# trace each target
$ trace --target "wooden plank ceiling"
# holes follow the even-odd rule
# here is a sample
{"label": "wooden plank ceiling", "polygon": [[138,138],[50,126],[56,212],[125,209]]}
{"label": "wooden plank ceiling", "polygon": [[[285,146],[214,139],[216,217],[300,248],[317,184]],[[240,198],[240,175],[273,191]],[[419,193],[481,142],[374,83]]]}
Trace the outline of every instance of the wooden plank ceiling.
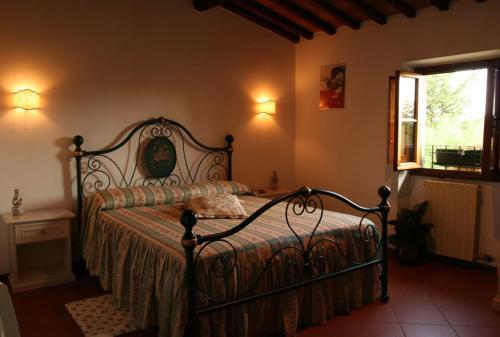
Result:
{"label": "wooden plank ceiling", "polygon": [[[312,39],[315,32],[322,31],[330,35],[335,34],[337,28],[344,25],[356,30],[360,29],[364,21],[372,20],[381,25],[387,24],[387,16],[401,13],[410,19],[416,17],[418,9],[433,6],[438,10],[445,11],[449,9],[451,0],[193,0],[193,5],[196,10],[203,11],[220,6],[277,34],[295,43],[299,42],[301,38]],[[474,0],[481,3],[487,0]]]}

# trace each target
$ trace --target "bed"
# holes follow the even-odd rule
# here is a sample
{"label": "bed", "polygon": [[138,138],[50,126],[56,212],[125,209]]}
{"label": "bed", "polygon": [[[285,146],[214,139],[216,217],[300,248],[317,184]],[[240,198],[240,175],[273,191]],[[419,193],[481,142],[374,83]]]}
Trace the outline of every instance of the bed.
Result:
{"label": "bed", "polygon": [[[299,325],[320,324],[338,314],[344,314],[374,300],[379,295],[382,301],[388,301],[387,267],[387,217],[390,207],[388,201],[390,190],[384,186],[379,189],[380,203],[374,207],[363,207],[332,191],[304,187],[273,200],[255,197],[248,186],[232,181],[233,136],[225,136],[226,145],[222,147],[212,147],[201,144],[183,125],[161,117],[138,123],[114,146],[103,150],[87,151],[83,149],[83,136],[74,136],[77,183],[78,217],[82,256],[91,274],[99,276],[103,288],[111,290],[117,305],[130,311],[139,327],[159,325],[159,336],[264,336],[279,332],[286,336],[294,336]],[[200,213],[191,206],[191,202],[200,199],[235,199],[247,215],[199,219]],[[362,213],[358,216],[327,211],[324,206],[325,199],[333,199]]]}

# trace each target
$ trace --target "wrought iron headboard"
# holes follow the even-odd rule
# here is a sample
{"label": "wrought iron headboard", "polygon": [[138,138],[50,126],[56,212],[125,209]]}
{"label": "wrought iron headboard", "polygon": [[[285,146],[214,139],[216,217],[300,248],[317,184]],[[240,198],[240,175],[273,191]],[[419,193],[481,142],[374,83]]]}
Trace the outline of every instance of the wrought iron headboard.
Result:
{"label": "wrought iron headboard", "polygon": [[[182,185],[201,181],[226,180],[232,180],[232,143],[234,139],[232,135],[225,136],[226,145],[222,147],[210,147],[200,142],[182,125],[175,121],[160,117],[141,122],[130,131],[123,140],[113,146],[102,150],[90,151],[81,149],[85,139],[79,135],[72,137],[75,148],[73,154],[76,160],[76,170],[78,213],[78,218],[80,222],[83,203],[83,198],[86,193],[105,190],[111,187],[128,187],[142,185]],[[132,163],[128,158],[121,167],[111,154],[128,144],[131,152],[134,138],[138,138],[136,152],[132,156]],[[163,166],[152,167],[144,164],[143,155],[148,155],[148,161],[152,163],[163,163]],[[168,169],[162,174],[161,169]]]}

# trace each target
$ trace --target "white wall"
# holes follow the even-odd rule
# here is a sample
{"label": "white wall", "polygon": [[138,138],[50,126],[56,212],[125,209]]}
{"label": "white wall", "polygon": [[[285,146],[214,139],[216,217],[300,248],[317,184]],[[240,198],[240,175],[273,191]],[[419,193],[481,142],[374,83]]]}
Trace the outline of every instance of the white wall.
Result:
{"label": "white wall", "polygon": [[[20,188],[26,209],[38,209],[48,207],[73,207],[74,183],[71,137],[78,133],[86,138],[84,149],[97,149],[109,144],[119,132],[129,125],[141,120],[162,115],[183,123],[202,141],[214,145],[223,145],[224,134],[231,133],[235,136],[234,179],[256,186],[267,186],[273,169],[278,171],[283,185],[290,184],[293,178],[294,100],[294,45],[288,41],[220,8],[201,13],[192,9],[192,0],[100,1],[31,0],[23,1],[3,1],[0,15],[0,212],[9,212],[14,188]],[[41,93],[41,110],[27,115],[27,127],[25,131],[23,114],[12,109],[12,92],[23,87],[30,87]],[[254,101],[261,96],[277,99],[277,114],[266,122],[258,118],[254,110]],[[8,272],[7,234],[5,226],[0,223],[0,274]]]}
{"label": "white wall", "polygon": [[[390,17],[386,25],[381,26],[373,22],[364,22],[359,32],[343,27],[335,35],[317,34],[314,40],[301,42],[296,48],[296,94],[295,165],[296,181],[334,189],[364,203],[373,205],[378,199],[375,192],[377,187],[387,183],[393,188],[392,202],[396,209],[399,200],[402,205],[416,201],[421,184],[421,179],[405,177],[415,181],[407,185],[403,184],[405,175],[395,175],[387,164],[388,86],[388,77],[407,62],[412,61],[496,49],[500,48],[500,38],[499,1],[490,1],[479,4],[473,1],[461,0],[452,2],[450,11],[442,12],[433,7],[419,11],[416,19],[408,19],[400,15]],[[322,65],[346,63],[346,108],[327,111],[319,111],[319,70]],[[500,244],[500,235],[497,231],[495,240],[491,239],[495,234],[494,226],[500,226],[500,219],[493,219],[492,183],[484,183],[483,194],[486,198],[482,204],[482,213],[480,251],[495,255],[495,244]]]}

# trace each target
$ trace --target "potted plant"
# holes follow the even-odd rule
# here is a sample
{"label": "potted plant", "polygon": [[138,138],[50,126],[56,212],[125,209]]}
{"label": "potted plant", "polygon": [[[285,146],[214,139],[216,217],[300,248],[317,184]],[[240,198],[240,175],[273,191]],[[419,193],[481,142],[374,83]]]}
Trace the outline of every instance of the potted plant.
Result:
{"label": "potted plant", "polygon": [[423,203],[415,205],[414,209],[401,209],[397,216],[397,220],[392,220],[388,222],[391,225],[395,226],[395,234],[390,235],[388,238],[389,243],[395,245],[397,249],[397,253],[399,260],[402,264],[407,264],[412,265],[419,264],[427,251],[427,237],[431,228],[435,225],[428,223],[423,223],[422,220],[423,216],[427,210],[428,202],[424,201]]}

